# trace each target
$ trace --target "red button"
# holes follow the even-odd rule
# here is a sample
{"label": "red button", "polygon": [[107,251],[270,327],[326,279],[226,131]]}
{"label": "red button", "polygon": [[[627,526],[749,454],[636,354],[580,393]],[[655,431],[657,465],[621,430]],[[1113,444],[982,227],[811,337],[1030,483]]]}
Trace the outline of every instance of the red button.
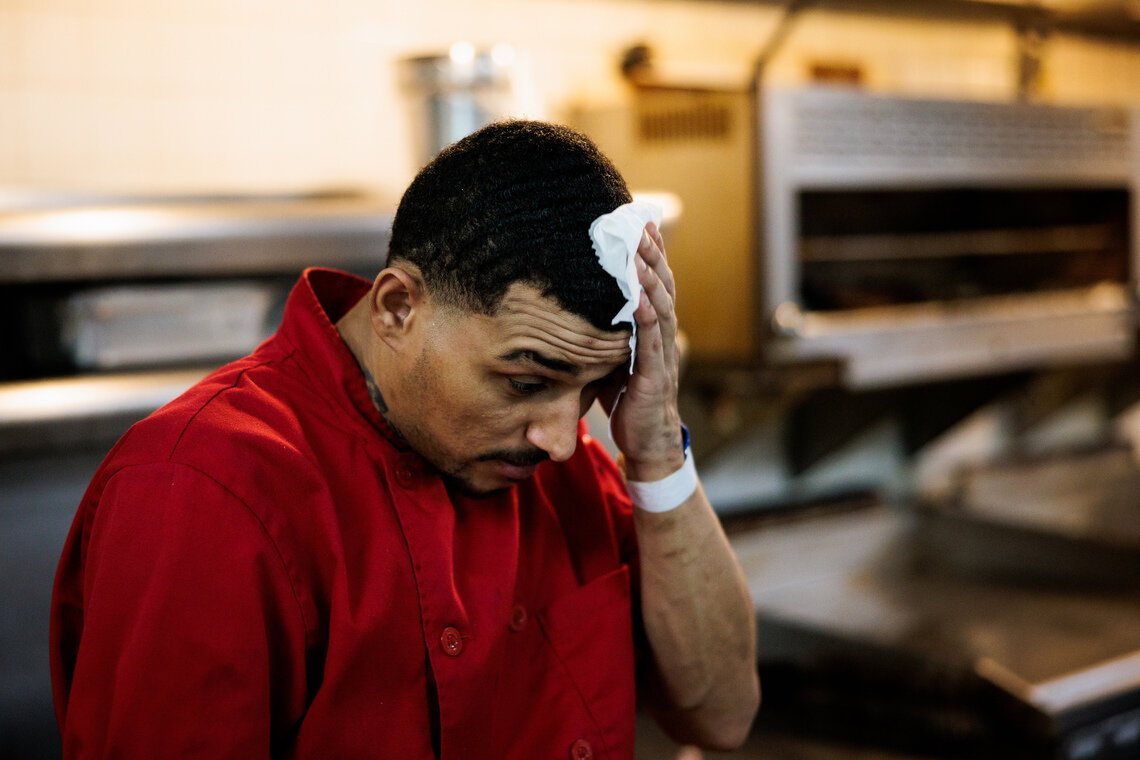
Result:
{"label": "red button", "polygon": [[509,622],[509,627],[512,631],[519,632],[525,628],[528,621],[528,614],[526,608],[521,604],[516,604],[512,609]]}
{"label": "red button", "polygon": [[592,760],[593,757],[592,748],[589,742],[583,739],[579,739],[572,744],[570,748],[570,756],[571,760]]}
{"label": "red button", "polygon": [[457,656],[463,651],[464,645],[463,639],[458,629],[452,626],[444,628],[440,638],[440,643],[444,653],[450,656]]}
{"label": "red button", "polygon": [[399,463],[395,469],[395,477],[398,484],[404,488],[410,488],[414,485],[415,475],[414,469],[408,463]]}

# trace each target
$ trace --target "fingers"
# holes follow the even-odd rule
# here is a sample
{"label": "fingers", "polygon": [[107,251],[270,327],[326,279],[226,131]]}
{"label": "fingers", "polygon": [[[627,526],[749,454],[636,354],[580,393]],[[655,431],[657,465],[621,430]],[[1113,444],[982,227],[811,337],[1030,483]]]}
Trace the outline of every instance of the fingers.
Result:
{"label": "fingers", "polygon": [[647,292],[642,292],[640,302],[634,313],[637,326],[636,360],[634,364],[634,375],[646,377],[663,376],[670,365],[665,344],[661,320]]}
{"label": "fingers", "polygon": [[[652,331],[654,327],[659,328],[664,367],[675,375],[678,357],[676,346],[677,325],[674,308],[674,298],[671,287],[673,280],[664,255],[664,250],[654,238],[661,238],[655,226],[649,224],[638,249],[637,265],[639,280],[645,292],[645,297],[637,312],[639,330]],[[642,355],[639,339],[639,361]],[[647,338],[652,333],[643,333]],[[645,361],[653,361],[647,356]],[[650,349],[651,342],[645,346]]]}
{"label": "fingers", "polygon": [[672,273],[667,264],[664,242],[659,229],[653,222],[649,222],[646,227],[638,249],[643,258],[656,273],[664,285],[671,299],[676,300],[675,283]]}
{"label": "fingers", "polygon": [[599,395],[604,407],[611,410],[611,429],[614,439],[627,461],[649,463],[675,458],[672,449],[664,453],[663,442],[678,438],[679,418],[676,407],[679,360],[677,345],[677,323],[674,310],[673,276],[669,269],[660,232],[654,224],[647,224],[634,257],[638,280],[642,287],[639,304],[634,313],[637,329],[636,354],[633,373],[624,385],[626,392],[619,397],[615,392],[612,399],[606,388]]}

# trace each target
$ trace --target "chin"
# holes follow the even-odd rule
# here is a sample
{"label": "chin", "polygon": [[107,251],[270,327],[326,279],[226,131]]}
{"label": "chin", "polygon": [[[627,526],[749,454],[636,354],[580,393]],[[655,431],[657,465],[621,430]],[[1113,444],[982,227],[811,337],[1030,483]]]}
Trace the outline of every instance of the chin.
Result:
{"label": "chin", "polygon": [[507,483],[496,485],[483,485],[474,483],[464,477],[443,473],[442,477],[449,489],[454,490],[469,498],[478,499],[487,499],[501,495],[509,491],[514,487],[514,483]]}

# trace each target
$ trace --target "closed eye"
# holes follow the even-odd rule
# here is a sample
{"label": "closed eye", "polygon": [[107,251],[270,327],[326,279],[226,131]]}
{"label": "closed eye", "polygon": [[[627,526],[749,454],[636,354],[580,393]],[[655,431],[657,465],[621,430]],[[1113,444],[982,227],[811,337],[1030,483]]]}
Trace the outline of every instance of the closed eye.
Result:
{"label": "closed eye", "polygon": [[531,395],[544,390],[547,386],[545,382],[527,382],[518,380],[514,378],[507,378],[512,389],[521,394],[526,395]]}

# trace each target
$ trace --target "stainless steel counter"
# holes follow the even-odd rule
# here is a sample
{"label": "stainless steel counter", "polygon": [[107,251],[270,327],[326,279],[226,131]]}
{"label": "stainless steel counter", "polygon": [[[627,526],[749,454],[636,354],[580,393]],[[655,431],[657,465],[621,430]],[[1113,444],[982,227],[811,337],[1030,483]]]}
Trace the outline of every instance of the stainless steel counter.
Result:
{"label": "stainless steel counter", "polygon": [[[371,277],[384,265],[394,206],[372,196],[347,191],[290,195],[238,195],[130,197],[0,194],[0,311],[10,328],[1,340],[6,363],[0,378],[21,381],[0,383],[0,453],[48,445],[58,447],[105,437],[164,403],[223,360],[245,353],[273,329],[288,287],[305,266],[329,266]],[[76,334],[106,343],[128,340],[134,353],[125,359],[89,360],[78,354]],[[148,295],[160,306],[180,297],[166,312],[143,312],[135,302],[115,321],[109,292]],[[243,290],[227,300],[202,296],[235,291],[235,283],[263,290],[266,303],[231,315],[226,309],[245,308]],[[92,294],[104,296],[85,311],[73,307]],[[199,331],[181,342],[169,338],[176,330]],[[99,318],[98,331],[76,332]],[[174,307],[185,301],[188,313],[184,318]]]}
{"label": "stainless steel counter", "polygon": [[63,203],[40,202],[0,207],[0,284],[9,283],[178,276],[183,277],[292,272],[313,264],[378,271],[385,257],[393,207],[374,198],[351,194],[276,196],[64,199]]}
{"label": "stainless steel counter", "polygon": [[[760,663],[772,673],[765,692],[769,723],[858,740],[880,740],[883,747],[937,749],[973,757],[1044,757],[1075,758],[1124,757],[1140,750],[1140,592],[1129,586],[1086,585],[1080,578],[1065,586],[1026,575],[1019,578],[965,572],[961,565],[936,555],[948,547],[925,536],[933,527],[913,511],[875,505],[808,515],[731,531],[731,539],[749,581],[758,615]],[[1001,545],[978,543],[974,551],[1002,551]]]}
{"label": "stainless steel counter", "polygon": [[0,456],[32,452],[59,451],[75,447],[103,443],[109,447],[127,427],[177,396],[208,372],[208,367],[147,372],[107,374],[0,384]]}

